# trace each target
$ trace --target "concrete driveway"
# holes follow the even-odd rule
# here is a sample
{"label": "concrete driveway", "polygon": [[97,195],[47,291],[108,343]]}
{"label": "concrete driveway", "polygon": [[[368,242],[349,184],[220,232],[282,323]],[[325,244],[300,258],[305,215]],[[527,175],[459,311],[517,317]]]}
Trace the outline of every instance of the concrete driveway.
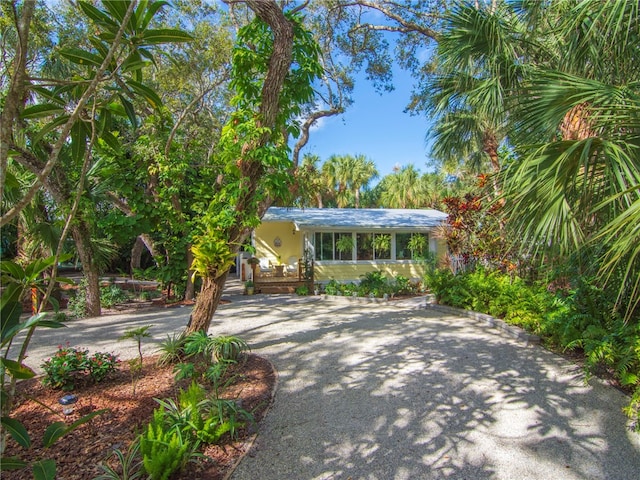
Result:
{"label": "concrete driveway", "polygon": [[[232,475],[232,480],[333,479],[401,480],[408,479],[640,479],[640,435],[629,431],[622,409],[628,399],[620,392],[597,381],[586,385],[580,368],[537,346],[532,346],[465,317],[424,309],[424,299],[378,304],[295,296],[241,296],[236,289],[226,296],[231,302],[218,308],[210,334],[235,334],[247,340],[254,351],[270,359],[278,370],[279,382],[274,404],[261,425],[254,446]],[[187,322],[190,308],[147,311],[138,314],[77,321],[77,327],[62,331],[40,330],[31,351],[31,366],[66,341],[98,350],[120,352],[125,358],[136,354],[132,344],[114,341],[125,329],[153,323],[154,342],[162,340],[165,334],[180,330]],[[144,349],[154,350],[152,341]]]}

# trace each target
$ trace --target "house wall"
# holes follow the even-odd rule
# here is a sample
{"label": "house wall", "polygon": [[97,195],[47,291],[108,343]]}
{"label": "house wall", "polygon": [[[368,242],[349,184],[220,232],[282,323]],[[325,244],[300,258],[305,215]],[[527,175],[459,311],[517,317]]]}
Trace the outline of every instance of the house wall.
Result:
{"label": "house wall", "polygon": [[[290,222],[270,222],[263,223],[255,229],[253,241],[256,251],[255,256],[261,259],[266,258],[274,265],[278,263],[278,254],[284,264],[288,263],[290,257],[301,258],[303,251],[303,235],[299,232],[293,233],[294,225]],[[276,238],[280,240],[280,246],[275,245]]]}
{"label": "house wall", "polygon": [[[325,283],[332,279],[342,282],[358,281],[365,273],[378,270],[390,278],[401,275],[414,280],[421,280],[426,270],[419,262],[382,260],[375,262],[315,262],[314,279],[317,282]],[[278,254],[283,263],[287,264],[290,257],[303,258],[305,233],[298,231],[293,234],[294,226],[293,222],[265,222],[254,230],[253,243],[256,250],[255,257],[262,259],[266,258],[273,265],[277,264]],[[429,247],[431,251],[436,253],[438,261],[443,261],[446,256],[446,243],[442,240],[431,237]],[[279,247],[274,244],[277,237],[280,241]],[[313,234],[309,232],[309,239]]]}

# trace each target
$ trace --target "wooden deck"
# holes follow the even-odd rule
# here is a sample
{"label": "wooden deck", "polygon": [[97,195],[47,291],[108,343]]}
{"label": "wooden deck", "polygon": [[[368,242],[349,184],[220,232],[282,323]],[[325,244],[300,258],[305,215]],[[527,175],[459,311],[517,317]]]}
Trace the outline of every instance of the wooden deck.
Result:
{"label": "wooden deck", "polygon": [[293,273],[284,271],[280,272],[276,270],[267,274],[256,271],[254,275],[255,293],[275,294],[282,293],[288,294],[295,293],[296,289],[302,286],[307,285],[311,291],[314,283],[313,276],[313,265],[311,268],[311,274],[308,279],[303,270],[303,266],[299,265],[297,272]]}

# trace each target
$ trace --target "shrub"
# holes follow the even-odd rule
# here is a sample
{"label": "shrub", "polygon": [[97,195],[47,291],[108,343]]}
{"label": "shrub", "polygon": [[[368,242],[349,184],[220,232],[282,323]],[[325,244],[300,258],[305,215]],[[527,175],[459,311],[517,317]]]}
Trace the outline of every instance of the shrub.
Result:
{"label": "shrub", "polygon": [[101,288],[101,292],[100,297],[101,306],[105,308],[111,308],[118,304],[124,303],[129,300],[129,296],[126,292],[115,285],[109,285],[109,286]]}
{"label": "shrub", "polygon": [[142,456],[144,469],[152,480],[166,480],[175,472],[183,469],[191,455],[198,446],[183,438],[182,430],[173,426],[167,426],[163,409],[155,409],[153,419],[140,439],[140,449]]}
{"label": "shrub", "polygon": [[250,351],[250,348],[246,342],[240,338],[235,336],[219,336],[212,339],[213,349],[213,357],[220,362],[233,362],[237,361],[240,355],[245,352]]}
{"label": "shrub", "polygon": [[301,296],[305,296],[309,295],[309,288],[307,285],[303,285],[296,288],[296,294]]}
{"label": "shrub", "polygon": [[327,284],[324,289],[326,294],[329,295],[335,295],[338,293],[340,286],[339,281],[338,283],[335,279],[331,279]]}
{"label": "shrub", "polygon": [[76,318],[85,318],[87,314],[86,309],[86,296],[87,282],[85,278],[82,278],[77,288],[70,298],[68,304],[68,309],[71,314]]}
{"label": "shrub", "polygon": [[161,342],[158,348],[160,355],[158,362],[159,366],[163,366],[181,362],[185,356],[184,349],[185,337],[181,334],[174,333],[173,335],[167,335],[167,338]]}
{"label": "shrub", "polygon": [[360,276],[360,291],[363,295],[367,295],[373,293],[375,297],[381,296],[385,292],[388,282],[386,276],[382,272],[376,271],[372,271]]}
{"label": "shrub", "polygon": [[110,353],[97,352],[90,356],[88,350],[80,350],[76,348],[67,346],[59,346],[56,354],[41,365],[45,373],[43,383],[54,388],[60,388],[66,390],[72,390],[75,386],[75,382],[80,378],[90,377],[95,382],[99,382],[108,376],[108,374],[116,370],[119,362],[116,356]]}

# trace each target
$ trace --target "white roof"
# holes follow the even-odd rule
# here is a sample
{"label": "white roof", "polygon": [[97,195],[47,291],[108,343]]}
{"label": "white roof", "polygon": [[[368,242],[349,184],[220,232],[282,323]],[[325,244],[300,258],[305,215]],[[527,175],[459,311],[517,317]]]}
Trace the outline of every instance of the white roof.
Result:
{"label": "white roof", "polygon": [[276,222],[289,221],[295,224],[296,229],[357,229],[361,230],[370,229],[392,229],[425,230],[442,224],[447,217],[446,213],[431,209],[373,209],[333,208],[298,208],[270,207],[261,221],[266,222]]}

